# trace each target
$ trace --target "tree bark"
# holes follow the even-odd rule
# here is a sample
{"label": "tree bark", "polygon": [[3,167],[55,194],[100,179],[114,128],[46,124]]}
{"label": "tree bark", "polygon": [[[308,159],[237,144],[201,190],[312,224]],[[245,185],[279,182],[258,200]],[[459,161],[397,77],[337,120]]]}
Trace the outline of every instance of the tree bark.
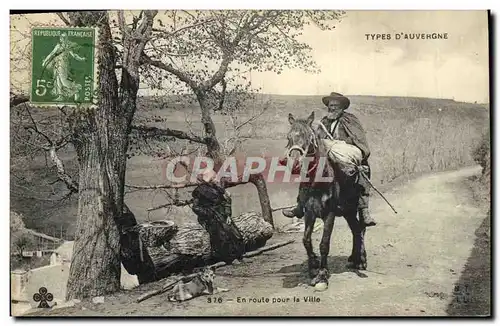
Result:
{"label": "tree bark", "polygon": [[224,159],[221,151],[221,147],[216,135],[216,130],[215,125],[211,117],[210,110],[206,98],[207,95],[205,91],[201,90],[195,90],[196,95],[200,106],[201,112],[201,121],[204,127],[207,150],[208,155],[214,162],[214,170],[218,170],[222,164]]}
{"label": "tree bark", "polygon": [[[124,62],[120,95],[115,70],[116,61],[107,12],[75,12],[69,14],[70,23],[75,26],[90,26],[97,25],[101,34],[97,43],[98,48],[99,76],[98,84],[99,100],[98,108],[94,110],[75,110],[70,122],[73,133],[72,141],[77,153],[79,164],[79,192],[78,221],[67,289],[66,299],[91,297],[112,293],[120,289],[120,259],[128,270],[134,269],[134,265],[139,259],[142,263],[138,266],[149,266],[150,258],[141,251],[133,235],[124,235],[123,227],[137,224],[133,213],[125,206],[123,202],[126,165],[126,156],[130,126],[136,107],[135,101],[138,88],[138,58],[133,57],[136,52],[140,53],[148,37],[147,30],[141,30],[144,41],[139,41],[124,37]],[[135,274],[141,279],[151,280],[151,275],[140,275],[145,267],[135,268]],[[147,15],[146,24],[152,24],[153,13]]]}
{"label": "tree bark", "polygon": [[117,215],[111,179],[115,177],[102,160],[103,150],[95,120],[95,114],[91,113],[93,120],[88,119],[87,132],[78,134],[82,140],[76,147],[79,161],[79,190],[78,221],[67,289],[66,299],[91,297],[115,292],[120,289],[120,256],[119,231],[114,219]]}
{"label": "tree bark", "polygon": [[113,125],[113,112],[118,111],[117,94],[117,81],[114,69],[115,58],[111,42],[111,35],[107,14],[103,12],[85,13],[70,13],[70,20],[76,25],[91,25],[98,21],[101,33],[98,43],[99,74],[99,108],[93,110],[75,111],[71,125],[73,133],[73,143],[77,153],[79,164],[79,196],[77,229],[75,233],[75,241],[67,288],[66,299],[91,297],[114,292],[120,289],[120,242],[119,230],[115,221],[121,214],[120,208],[123,204],[123,197],[120,201],[117,186],[120,182],[120,171],[115,171],[116,166],[113,161],[119,154],[120,149],[113,146],[112,138],[123,137],[121,130]]}
{"label": "tree bark", "polygon": [[261,207],[263,219],[268,223],[274,228],[272,210],[265,180],[262,174],[254,174],[250,176],[249,181],[254,184],[257,190]]}

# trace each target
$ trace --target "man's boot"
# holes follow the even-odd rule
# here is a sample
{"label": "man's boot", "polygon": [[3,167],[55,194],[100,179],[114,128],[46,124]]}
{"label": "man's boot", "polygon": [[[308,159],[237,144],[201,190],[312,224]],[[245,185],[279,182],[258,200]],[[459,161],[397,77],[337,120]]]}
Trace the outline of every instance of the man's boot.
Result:
{"label": "man's boot", "polygon": [[358,214],[359,212],[359,217],[360,221],[363,221],[366,227],[373,226],[374,226],[377,224],[376,222],[371,216],[368,208],[361,208],[363,209],[359,209]]}
{"label": "man's boot", "polygon": [[295,208],[291,209],[283,209],[282,212],[283,215],[290,218],[296,217],[298,218],[302,218],[304,215],[303,209],[298,205]]}

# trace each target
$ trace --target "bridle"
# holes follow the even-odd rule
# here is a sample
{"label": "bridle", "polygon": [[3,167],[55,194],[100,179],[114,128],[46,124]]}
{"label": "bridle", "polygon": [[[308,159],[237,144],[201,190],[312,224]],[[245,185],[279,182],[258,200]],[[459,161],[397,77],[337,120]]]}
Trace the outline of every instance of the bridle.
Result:
{"label": "bridle", "polygon": [[[308,150],[306,154],[306,152],[303,148],[297,145],[294,145],[287,149],[286,153],[286,157],[290,159],[290,154],[292,150],[297,150],[301,152],[300,156],[299,161],[302,161],[304,157],[311,156],[315,156],[317,152],[318,147],[318,143],[316,138],[316,134],[311,126],[308,126],[309,133],[308,146],[307,145]],[[309,152],[312,144],[313,151]]]}

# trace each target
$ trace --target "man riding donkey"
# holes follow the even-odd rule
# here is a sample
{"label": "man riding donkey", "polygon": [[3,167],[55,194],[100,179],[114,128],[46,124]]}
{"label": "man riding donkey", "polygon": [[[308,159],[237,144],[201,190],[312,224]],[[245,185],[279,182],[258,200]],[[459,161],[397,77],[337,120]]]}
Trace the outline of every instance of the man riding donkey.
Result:
{"label": "man riding donkey", "polygon": [[[335,140],[345,141],[347,144],[356,146],[362,153],[362,158],[361,165],[366,167],[365,177],[371,178],[371,173],[368,161],[370,154],[370,150],[366,138],[365,132],[358,118],[354,115],[345,111],[350,105],[350,100],[341,94],[333,92],[329,96],[323,97],[322,101],[328,110],[328,114],[320,121]],[[376,221],[371,217],[369,210],[369,204],[370,186],[368,181],[362,175],[358,179],[358,185],[360,194],[358,204],[358,212],[360,221],[364,222],[365,226],[372,226],[376,225]],[[299,193],[297,199],[297,206],[292,209],[286,209],[282,211],[283,215],[290,218],[296,217],[301,219],[304,215],[304,204],[305,194],[310,186],[308,182],[304,182],[299,184]],[[281,164],[286,165],[286,159],[280,161]],[[298,170],[294,169],[293,174]]]}

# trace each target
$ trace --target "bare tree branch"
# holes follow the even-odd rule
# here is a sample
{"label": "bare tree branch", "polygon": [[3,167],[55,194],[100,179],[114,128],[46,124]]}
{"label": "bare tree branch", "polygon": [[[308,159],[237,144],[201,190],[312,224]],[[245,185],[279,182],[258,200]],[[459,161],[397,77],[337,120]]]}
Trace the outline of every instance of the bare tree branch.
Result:
{"label": "bare tree branch", "polygon": [[28,195],[24,192],[18,192],[14,190],[10,190],[11,195],[13,195],[24,198],[29,199],[37,200],[47,202],[55,202],[57,203],[65,200],[68,199],[73,192],[70,191],[70,192],[59,198],[43,198],[38,196]]}
{"label": "bare tree branch", "polygon": [[[217,71],[209,80],[204,83],[203,87],[206,89],[210,89],[219,83],[223,79],[227,72],[229,65],[233,60],[234,52],[245,35],[254,30],[259,28],[266,20],[264,17],[260,17],[256,12],[244,23],[244,25],[238,32],[228,47],[222,47],[223,53],[222,62]],[[257,20],[258,20],[256,24],[252,26],[250,25]]]}
{"label": "bare tree branch", "polygon": [[16,94],[12,92],[10,92],[10,107],[14,107],[18,105],[29,101],[29,96],[22,94]]}
{"label": "bare tree branch", "polygon": [[132,126],[132,130],[136,130],[144,136],[147,137],[169,136],[174,137],[180,139],[184,139],[199,143],[206,144],[207,140],[206,138],[194,135],[189,135],[183,131],[166,128],[167,129],[161,129],[156,127],[152,127],[144,126],[138,125],[140,126]]}
{"label": "bare tree branch", "polygon": [[41,147],[47,150],[50,148],[48,147],[53,145],[53,144],[52,140],[46,135],[39,130],[37,125],[28,107],[26,107],[26,111],[33,125],[25,127],[28,130],[32,130],[36,132],[38,134],[45,138],[49,145]]}
{"label": "bare tree branch", "polygon": [[69,174],[67,174],[63,163],[57,154],[57,150],[65,146],[70,141],[71,135],[61,136],[58,140],[54,141],[46,134],[39,129],[37,124],[28,106],[25,106],[25,110],[29,118],[31,125],[24,127],[25,129],[33,131],[42,137],[46,142],[46,146],[29,143],[34,147],[41,148],[47,152],[48,152],[51,159],[57,168],[58,178],[65,183],[69,190],[70,190],[70,194],[64,197],[63,199],[70,195],[72,193],[78,192],[78,184],[73,180]]}
{"label": "bare tree branch", "polygon": [[172,32],[167,31],[166,29],[154,28],[153,29],[154,32],[163,33],[165,34],[164,37],[173,37],[180,33],[189,29],[204,25],[210,23],[214,21],[214,19],[205,19],[207,20],[203,20],[198,23],[191,25],[185,26],[176,30]]}
{"label": "bare tree branch", "polygon": [[130,30],[128,26],[126,26],[126,24],[123,10],[119,10],[117,14],[118,18],[118,25],[120,30],[124,35],[124,36],[130,33]]}
{"label": "bare tree branch", "polygon": [[71,26],[71,22],[62,14],[64,13],[58,12],[57,14],[59,17],[66,25]]}
{"label": "bare tree branch", "polygon": [[141,20],[144,13],[144,10],[141,10],[139,15],[138,17],[134,16],[133,18],[133,22],[132,24],[134,31],[137,27],[137,25],[140,20]]}
{"label": "bare tree branch", "polygon": [[132,30],[126,26],[123,10],[118,15],[120,28],[122,29],[124,50],[123,51],[120,87],[120,105],[126,114],[126,119],[130,124],[136,109],[135,97],[138,91],[140,83],[139,71],[140,59],[146,45],[151,35],[151,30],[157,10],[141,11],[139,18],[134,18],[134,27],[141,19],[144,12],[144,17],[139,27]]}
{"label": "bare tree branch", "polygon": [[223,58],[220,66],[216,73],[208,80],[203,84],[203,89],[208,90],[212,88],[220,82],[221,82],[224,77],[226,74],[230,63],[231,63],[233,59],[232,57],[233,51],[232,49],[228,51],[224,51]]}
{"label": "bare tree branch", "polygon": [[191,200],[174,200],[173,202],[160,205],[155,207],[147,208],[147,210],[148,212],[172,206],[177,206],[179,207],[191,205],[194,202],[193,199],[189,199]]}
{"label": "bare tree branch", "polygon": [[166,71],[176,76],[182,81],[190,86],[193,90],[197,90],[201,88],[188,74],[182,71],[177,69],[171,64],[167,64],[161,61],[152,59],[143,52],[141,59],[142,64],[149,64],[153,66]]}
{"label": "bare tree branch", "polygon": [[255,120],[261,116],[267,109],[267,107],[266,107],[257,114],[251,117],[239,125],[235,128],[235,131],[239,131],[241,128]]}
{"label": "bare tree branch", "polygon": [[58,176],[66,185],[70,191],[71,192],[77,193],[79,189],[78,184],[78,183],[73,180],[66,172],[64,166],[62,162],[58,156],[55,147],[52,147],[49,152],[52,160],[55,164],[57,169],[58,175]]}
{"label": "bare tree branch", "polygon": [[71,136],[73,135],[69,134],[65,136],[63,136],[55,142],[55,146],[56,150],[58,150],[65,146],[70,142],[71,138]]}
{"label": "bare tree branch", "polygon": [[141,13],[139,17],[139,21],[144,13],[145,18],[143,19],[141,24],[139,26],[136,31],[139,35],[142,35],[146,36],[143,41],[143,47],[150,36],[150,35],[152,31],[152,26],[154,22],[154,18],[157,14],[158,10],[148,10],[144,11],[141,11]]}
{"label": "bare tree branch", "polygon": [[183,183],[183,184],[176,185],[178,184],[160,185],[142,186],[136,185],[132,185],[126,184],[125,186],[132,189],[147,190],[169,189],[179,189],[183,188],[192,187],[199,185],[201,183]]}

